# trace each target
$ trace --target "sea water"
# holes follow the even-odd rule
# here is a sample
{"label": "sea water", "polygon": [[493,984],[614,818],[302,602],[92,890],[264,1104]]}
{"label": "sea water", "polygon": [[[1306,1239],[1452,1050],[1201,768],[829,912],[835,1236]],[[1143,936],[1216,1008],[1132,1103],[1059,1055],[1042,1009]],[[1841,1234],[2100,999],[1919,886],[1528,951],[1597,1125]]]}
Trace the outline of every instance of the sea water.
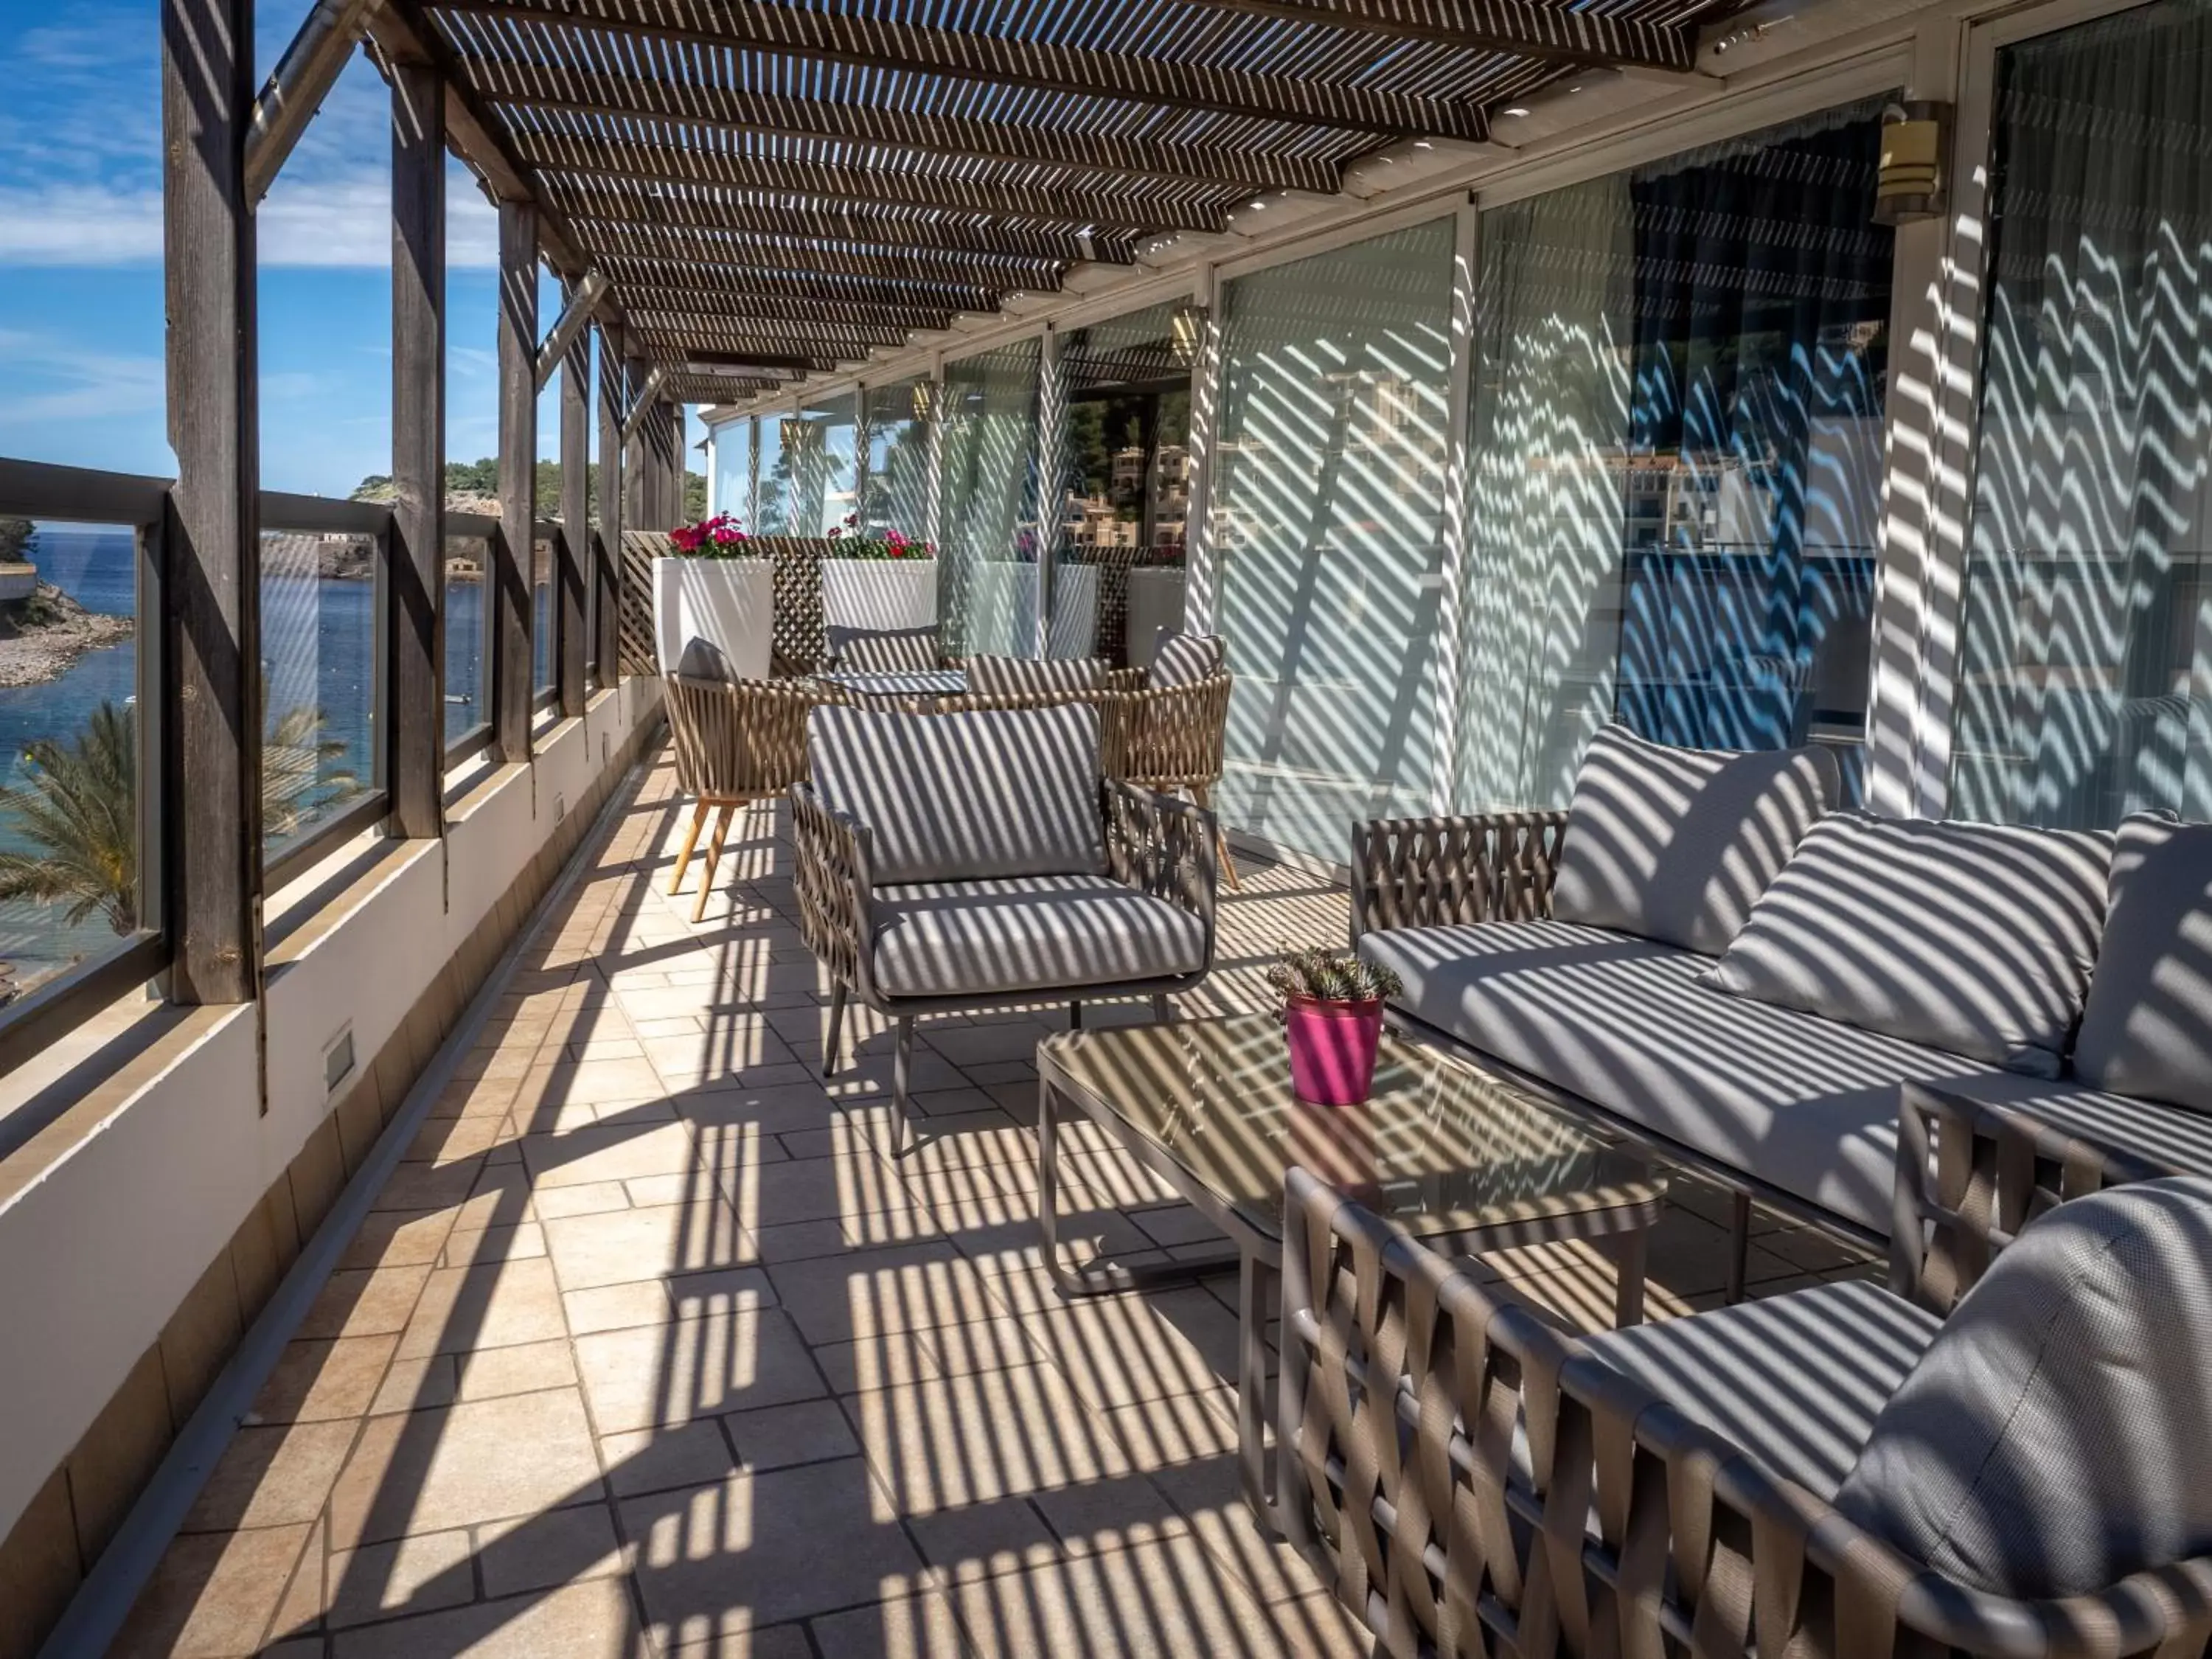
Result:
{"label": "sea water", "polygon": [[[360,788],[374,787],[379,777],[373,719],[376,643],[374,581],[324,580],[307,573],[265,570],[262,586],[262,647],[270,725],[297,705],[319,708],[325,717],[320,739],[342,743],[344,750],[320,763],[325,798],[339,794],[341,773]],[[56,678],[33,685],[0,689],[0,781],[18,787],[27,782],[26,749],[40,739],[67,744],[84,730],[102,701],[129,707],[137,696],[136,644],[127,641],[84,654]],[[129,616],[137,613],[136,541],[127,530],[40,524],[32,557],[41,576],[94,613]],[[14,965],[19,988],[112,946],[116,935],[97,913],[74,927],[63,925],[64,908],[17,901],[0,902],[0,960]],[[450,739],[482,721],[483,586],[463,581],[448,587],[446,730]],[[33,850],[9,814],[0,810],[0,849]]]}

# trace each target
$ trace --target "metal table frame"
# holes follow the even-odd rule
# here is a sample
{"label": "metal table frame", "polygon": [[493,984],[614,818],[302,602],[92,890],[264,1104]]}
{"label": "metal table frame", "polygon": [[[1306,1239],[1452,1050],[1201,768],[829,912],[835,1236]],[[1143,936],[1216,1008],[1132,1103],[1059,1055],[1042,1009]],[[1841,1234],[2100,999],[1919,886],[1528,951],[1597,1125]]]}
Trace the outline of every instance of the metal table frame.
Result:
{"label": "metal table frame", "polygon": [[[1058,1038],[1039,1045],[1039,1213],[1046,1263],[1056,1288],[1064,1297],[1092,1297],[1186,1283],[1234,1266],[1238,1271],[1237,1434],[1240,1480],[1246,1499],[1263,1523],[1274,1528],[1272,1464],[1267,1443],[1267,1320],[1279,1316],[1282,1244],[1279,1217],[1273,1230],[1212,1189],[1109,1102],[1069,1078],[1057,1062]],[[1208,1255],[1131,1265],[1098,1259],[1072,1268],[1063,1257],[1059,1237],[1059,1103],[1065,1101],[1113,1134],[1123,1149],[1164,1182],[1232,1242],[1230,1249]],[[1642,1322],[1649,1231],[1666,1207],[1666,1177],[1654,1166],[1647,1197],[1624,1189],[1624,1201],[1434,1232],[1424,1238],[1466,1255],[1538,1243],[1583,1241],[1595,1243],[1617,1267],[1615,1323],[1623,1328]],[[1640,1147],[1593,1135],[1632,1158],[1645,1158]]]}

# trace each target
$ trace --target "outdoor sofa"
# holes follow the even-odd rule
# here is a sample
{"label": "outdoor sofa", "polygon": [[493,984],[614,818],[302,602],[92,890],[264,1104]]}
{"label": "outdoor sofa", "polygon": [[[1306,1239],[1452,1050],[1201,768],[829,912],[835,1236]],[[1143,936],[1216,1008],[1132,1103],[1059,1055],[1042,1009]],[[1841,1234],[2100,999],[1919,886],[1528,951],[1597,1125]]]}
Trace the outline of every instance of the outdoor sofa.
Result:
{"label": "outdoor sofa", "polygon": [[1611,726],[1593,739],[1567,810],[1376,822],[1354,830],[1352,924],[1357,950],[1404,980],[1393,1022],[1459,1049],[1723,1184],[1738,1195],[1730,1300],[1741,1297],[1751,1199],[1892,1257],[1898,1282],[1918,1281],[1929,1248],[1962,1288],[1996,1246],[2052,1202],[2118,1180],[2212,1170],[2212,830],[2140,814],[2114,834],[1879,818],[1832,809],[1836,768],[1820,749],[1731,755],[1665,748]]}
{"label": "outdoor sofa", "polygon": [[1943,1315],[1940,1285],[1911,1300],[1863,1281],[1842,1281],[1577,1340],[1498,1293],[1473,1263],[1449,1259],[1297,1169],[1286,1180],[1277,1488],[1284,1531],[1392,1656],[1673,1656],[1921,1659],[1954,1653],[2023,1659],[2202,1659],[2212,1634],[2212,1383],[2202,1363],[2212,1343],[2212,1178],[2183,1177],[2120,1187],[2059,1206],[1997,1257],[1985,1277]]}
{"label": "outdoor sofa", "polygon": [[832,981],[832,1006],[823,1073],[835,1074],[844,1009],[854,1000],[895,1022],[894,1099],[902,1126],[906,1117],[915,1019],[1044,1002],[1065,1003],[1079,1023],[1084,1000],[1145,996],[1164,1019],[1169,995],[1196,988],[1212,971],[1216,945],[1215,822],[1196,805],[1131,786],[1105,775],[1098,709],[1080,701],[1042,707],[963,709],[943,714],[840,706],[817,707],[808,717],[809,778],[790,789],[801,932]]}

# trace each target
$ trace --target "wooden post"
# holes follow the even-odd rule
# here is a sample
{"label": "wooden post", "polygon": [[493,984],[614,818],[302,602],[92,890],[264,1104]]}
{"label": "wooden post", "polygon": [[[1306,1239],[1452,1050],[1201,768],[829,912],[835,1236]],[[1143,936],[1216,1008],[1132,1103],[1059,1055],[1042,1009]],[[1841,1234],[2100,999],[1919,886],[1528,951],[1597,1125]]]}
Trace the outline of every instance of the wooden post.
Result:
{"label": "wooden post", "polygon": [[568,719],[582,715],[585,706],[586,610],[585,573],[589,559],[590,414],[588,386],[591,369],[591,344],[587,331],[577,332],[562,360],[561,402],[562,522],[556,571],[556,675],[561,714]]}
{"label": "wooden post", "polygon": [[538,245],[537,210],[528,202],[503,201],[499,204],[501,268],[498,344],[499,392],[498,465],[501,532],[493,544],[490,602],[494,608],[490,675],[494,749],[503,764],[528,760],[532,719],[532,582],[535,539],[536,381]]}
{"label": "wooden post", "polygon": [[603,689],[618,686],[621,678],[619,626],[623,564],[622,538],[625,486],[621,429],[624,362],[619,325],[601,327],[599,356],[599,529],[597,548],[599,578],[596,615],[599,684]]}
{"label": "wooden post", "polygon": [[[650,422],[641,421],[633,427],[624,445],[622,517],[625,530],[642,530],[659,527],[649,512],[648,501],[652,495],[649,458],[651,452],[647,429]],[[643,385],[647,369],[641,360],[627,359],[624,369],[624,409]]]}
{"label": "wooden post", "polygon": [[445,188],[444,85],[436,70],[425,64],[392,64],[393,285],[392,295],[392,471],[395,501],[389,562],[393,611],[389,663],[387,775],[396,835],[434,838],[443,833],[444,691]]}
{"label": "wooden post", "polygon": [[260,659],[256,245],[242,163],[253,94],[253,0],[161,0],[168,416],[179,472],[166,525],[163,810],[168,840],[167,923],[175,941],[169,994],[178,1002],[218,1005],[254,1000],[261,981],[262,815],[258,785],[263,715]]}

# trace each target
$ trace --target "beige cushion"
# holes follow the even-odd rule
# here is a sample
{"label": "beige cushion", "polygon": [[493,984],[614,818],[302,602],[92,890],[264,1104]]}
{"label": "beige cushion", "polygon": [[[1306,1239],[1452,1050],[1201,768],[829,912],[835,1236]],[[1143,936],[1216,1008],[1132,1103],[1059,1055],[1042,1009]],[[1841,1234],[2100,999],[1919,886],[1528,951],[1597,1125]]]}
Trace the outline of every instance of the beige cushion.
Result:
{"label": "beige cushion", "polygon": [[1736,752],[1682,750],[1648,742],[1615,724],[1601,730],[1589,746],[1575,787],[1553,892],[1553,915],[1559,921],[1605,927],[1714,956],[1726,948],[1805,833],[1832,805],[1839,786],[1835,760],[1823,749]]}
{"label": "beige cushion", "polygon": [[2084,1003],[2104,919],[2113,843],[2112,835],[2008,825],[1880,818],[1856,811],[1834,814],[1816,826],[1757,905],[1739,938],[1701,982],[1734,994],[1802,1011],[2037,1076],[2057,1078]]}
{"label": "beige cushion", "polygon": [[2146,814],[2127,819],[2119,831],[2107,918],[2074,1055],[2075,1073],[2088,1086],[2212,1113],[2212,825],[2185,825]]}

